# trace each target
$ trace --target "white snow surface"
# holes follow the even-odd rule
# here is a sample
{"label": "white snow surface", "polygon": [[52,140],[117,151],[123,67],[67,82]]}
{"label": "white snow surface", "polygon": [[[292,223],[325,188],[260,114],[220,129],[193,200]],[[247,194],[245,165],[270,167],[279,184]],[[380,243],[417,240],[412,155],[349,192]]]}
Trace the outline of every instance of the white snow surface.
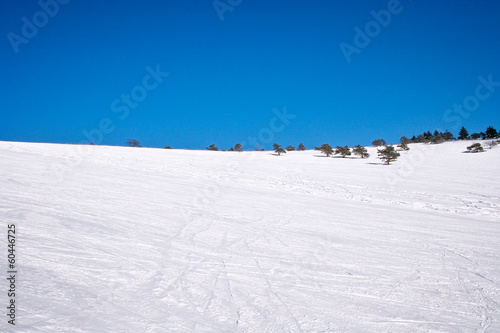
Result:
{"label": "white snow surface", "polygon": [[500,147],[475,154],[463,152],[473,142],[451,142],[438,145],[410,144],[410,150],[389,166],[381,164],[374,147],[369,147],[369,159],[326,157],[317,151],[291,152],[278,157],[272,152],[223,152],[5,142],[0,142],[0,188],[1,254],[1,276],[7,277],[7,225],[16,224],[17,311],[16,326],[8,325],[6,313],[8,281],[0,282],[1,332],[417,332],[500,332]]}

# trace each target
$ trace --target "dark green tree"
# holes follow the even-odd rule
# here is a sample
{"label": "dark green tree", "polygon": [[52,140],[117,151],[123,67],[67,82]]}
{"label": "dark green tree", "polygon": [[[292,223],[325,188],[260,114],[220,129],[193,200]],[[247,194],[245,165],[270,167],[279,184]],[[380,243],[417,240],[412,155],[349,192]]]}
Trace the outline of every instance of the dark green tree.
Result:
{"label": "dark green tree", "polygon": [[337,155],[341,155],[343,159],[344,158],[347,156],[350,156],[351,154],[350,148],[346,145],[347,146],[336,146],[334,154]]}
{"label": "dark green tree", "polygon": [[443,133],[443,137],[445,141],[455,140],[454,139],[454,137],[452,133],[447,130]]}
{"label": "dark green tree", "polygon": [[295,151],[295,147],[294,147],[290,145],[289,144],[286,148],[287,151]]}
{"label": "dark green tree", "polygon": [[282,146],[276,143],[273,144],[273,149],[275,149],[275,150],[281,147]]}
{"label": "dark green tree", "polygon": [[403,144],[407,144],[411,143],[411,140],[406,137],[407,136],[403,136],[400,138],[400,142],[401,144],[405,143]]}
{"label": "dark green tree", "polygon": [[383,149],[377,149],[379,157],[380,155],[381,160],[383,160],[385,164],[389,165],[390,163],[391,162],[396,160],[400,155],[398,152],[396,152],[394,147],[392,146],[387,146]]}
{"label": "dark green tree", "polygon": [[474,140],[476,140],[480,138],[482,136],[478,133],[474,133],[469,136]]}
{"label": "dark green tree", "polygon": [[243,149],[242,145],[239,143],[237,143],[234,147],[234,151],[241,152]]}
{"label": "dark green tree", "polygon": [[484,150],[484,149],[480,143],[475,143],[470,146],[467,147],[467,150],[471,151],[473,153],[483,152]]}
{"label": "dark green tree", "polygon": [[462,127],[459,132],[458,140],[467,140],[469,137],[468,131],[464,128],[466,127]]}
{"label": "dark green tree", "polygon": [[498,133],[496,129],[491,126],[490,126],[486,129],[485,134],[486,134],[485,137],[487,139],[492,139],[498,137]]}
{"label": "dark green tree", "polygon": [[167,146],[163,149],[173,149],[169,146]]}
{"label": "dark green tree", "polygon": [[132,139],[128,139],[127,141],[127,145],[131,147],[142,147],[140,142],[138,140]]}
{"label": "dark green tree", "polygon": [[296,150],[301,151],[302,151],[306,150],[305,145],[304,147],[303,143],[301,143],[298,145],[298,149]]}
{"label": "dark green tree", "polygon": [[206,147],[206,150],[214,151],[218,151],[219,149],[215,146],[217,145],[213,144],[208,147]]}
{"label": "dark green tree", "polygon": [[410,149],[406,143],[402,143],[399,145],[398,146],[401,150],[405,150],[406,151]]}
{"label": "dark green tree", "polygon": [[364,147],[360,145],[356,145],[356,146],[352,148],[352,152],[356,155],[360,156],[363,160],[363,158],[367,158],[371,155],[366,151],[368,150]]}
{"label": "dark green tree", "polygon": [[323,153],[328,157],[332,154],[333,154],[333,148],[328,144],[323,144],[319,147],[315,147],[315,150],[321,151]]}
{"label": "dark green tree", "polygon": [[444,136],[444,134],[442,133],[437,134],[439,135],[434,136],[430,139],[431,143],[438,144],[443,143],[445,141]]}
{"label": "dark green tree", "polygon": [[377,139],[372,142],[372,145],[377,147],[386,145],[386,141],[383,139]]}

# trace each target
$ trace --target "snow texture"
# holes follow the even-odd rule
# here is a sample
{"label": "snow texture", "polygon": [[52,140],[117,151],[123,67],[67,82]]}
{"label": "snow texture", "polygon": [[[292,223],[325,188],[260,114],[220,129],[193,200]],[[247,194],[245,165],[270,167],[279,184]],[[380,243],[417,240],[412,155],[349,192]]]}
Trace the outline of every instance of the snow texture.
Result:
{"label": "snow texture", "polygon": [[0,277],[7,274],[7,224],[17,224],[17,326],[8,325],[6,313],[8,281],[2,277],[0,303],[3,310],[0,332],[413,332],[500,332],[500,147],[479,154],[463,153],[471,142],[451,142],[438,145],[412,144],[393,165],[382,165],[375,148],[369,147],[370,159],[326,157],[317,151],[293,152],[278,156],[271,152],[219,152],[117,147],[0,142],[0,205],[2,268]]}

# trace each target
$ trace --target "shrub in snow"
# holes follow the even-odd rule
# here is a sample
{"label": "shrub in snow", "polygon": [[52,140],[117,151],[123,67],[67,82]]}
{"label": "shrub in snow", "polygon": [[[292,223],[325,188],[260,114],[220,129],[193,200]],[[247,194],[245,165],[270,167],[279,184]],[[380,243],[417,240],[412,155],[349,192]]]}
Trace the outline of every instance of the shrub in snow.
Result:
{"label": "shrub in snow", "polygon": [[481,144],[479,143],[475,143],[470,146],[467,147],[467,150],[471,151],[472,153],[483,152],[484,150]]}
{"label": "shrub in snow", "polygon": [[275,152],[279,155],[283,154],[281,153],[286,153],[286,151],[282,148],[280,147],[276,149]]}

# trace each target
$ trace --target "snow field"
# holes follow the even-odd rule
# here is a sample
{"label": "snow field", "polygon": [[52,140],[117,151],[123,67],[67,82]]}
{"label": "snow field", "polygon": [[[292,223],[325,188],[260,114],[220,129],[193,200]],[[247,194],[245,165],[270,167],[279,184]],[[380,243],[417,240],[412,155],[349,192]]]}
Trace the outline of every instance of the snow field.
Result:
{"label": "snow field", "polygon": [[[0,216],[5,234],[8,223],[17,225],[18,306],[17,332],[500,332],[500,180],[498,174],[500,147],[478,154],[462,154],[469,142],[450,142],[439,145],[412,144],[392,166],[382,166],[373,147],[369,147],[370,159],[327,157],[316,151],[291,152],[279,157],[270,152],[219,152],[95,146],[79,161],[73,145],[0,142]],[[0,323],[0,332],[11,330],[5,318]],[[0,304],[7,304],[6,294],[1,293]],[[7,248],[6,238],[2,236],[0,246]]]}

